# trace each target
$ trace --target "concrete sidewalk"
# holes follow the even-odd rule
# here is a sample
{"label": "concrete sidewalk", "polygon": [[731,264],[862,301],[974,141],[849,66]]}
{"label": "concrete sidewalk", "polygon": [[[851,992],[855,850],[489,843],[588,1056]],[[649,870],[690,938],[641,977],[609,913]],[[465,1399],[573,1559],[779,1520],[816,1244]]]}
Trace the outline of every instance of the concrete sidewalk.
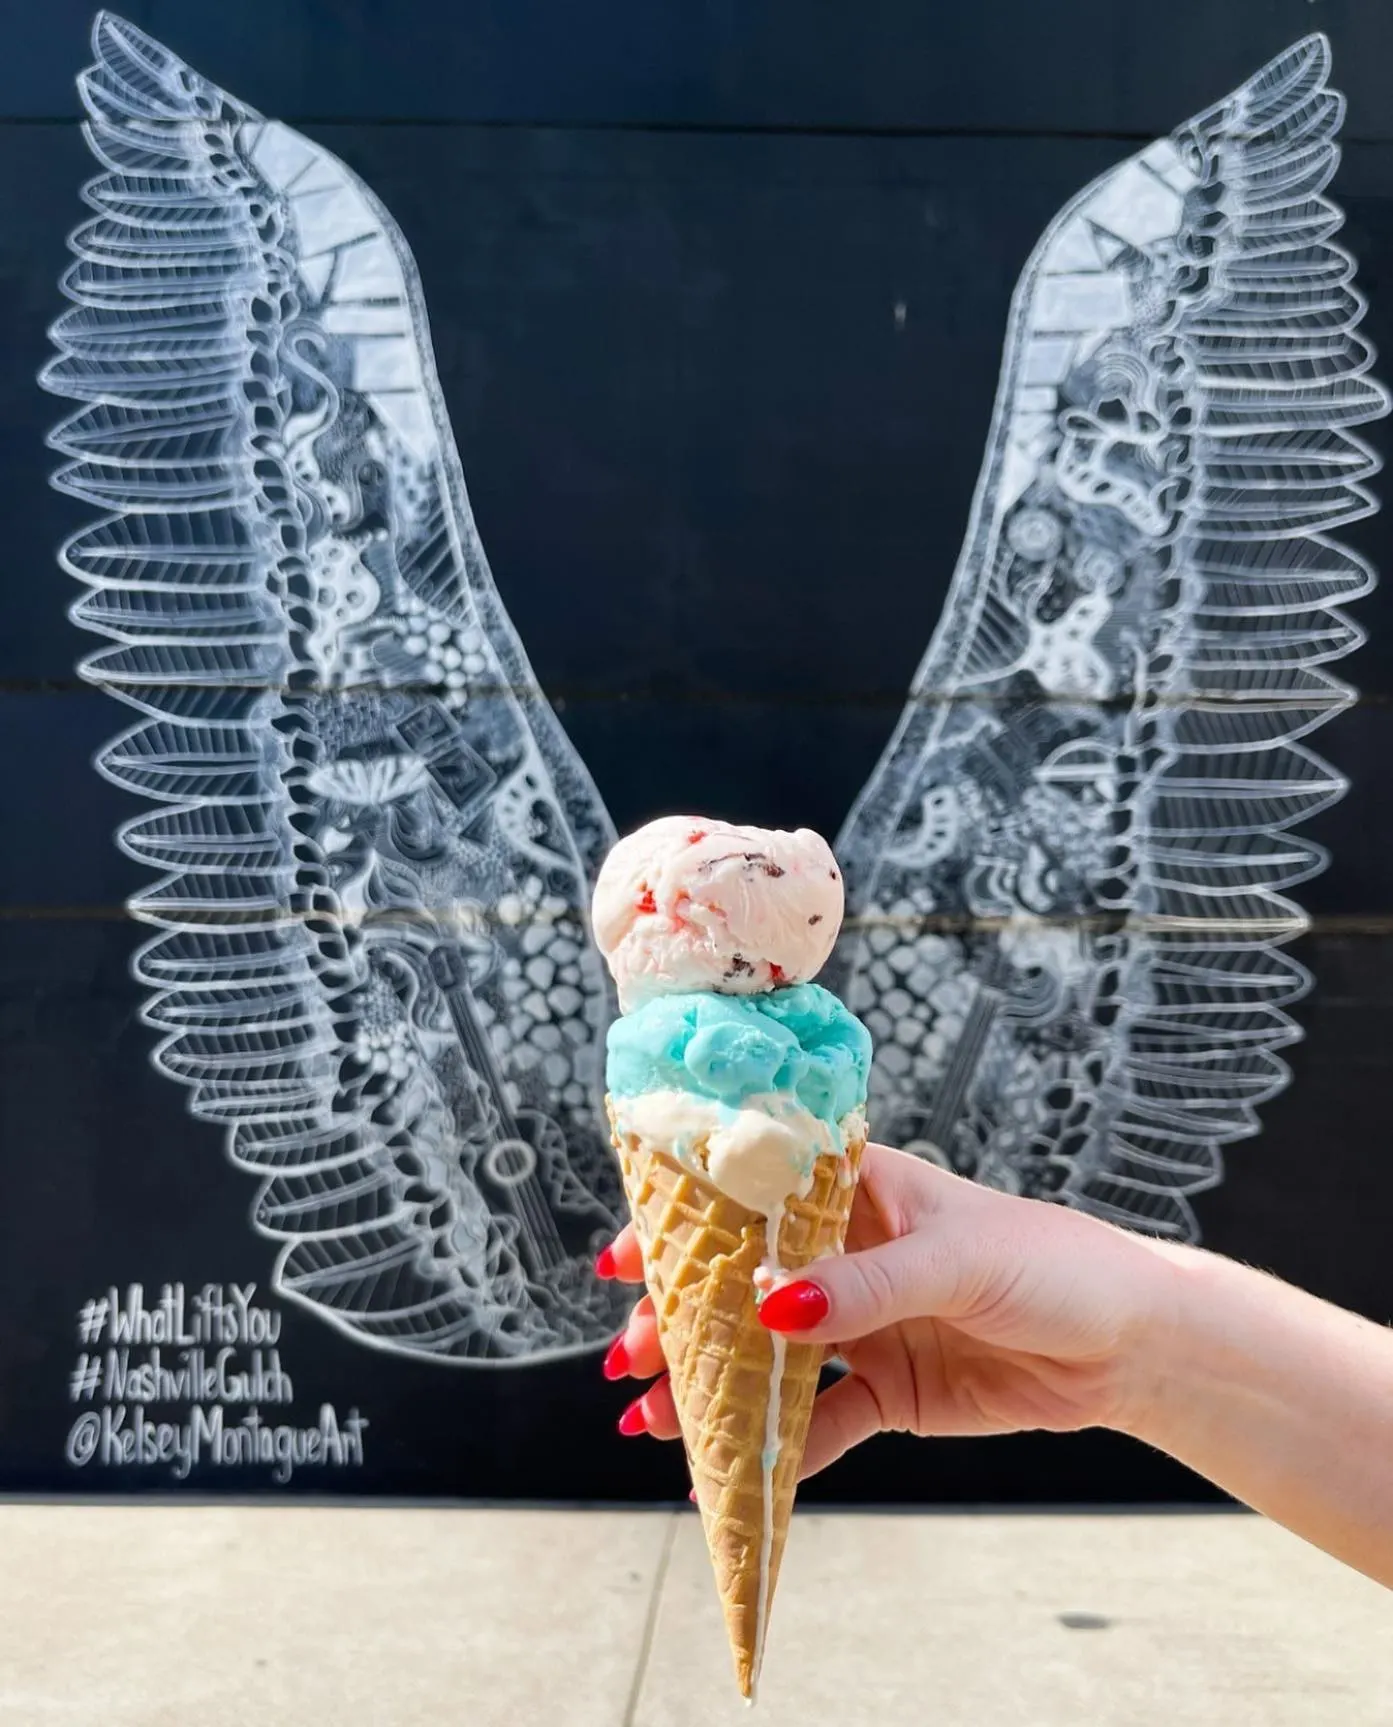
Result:
{"label": "concrete sidewalk", "polygon": [[737,1699],[698,1522],[693,1513],[0,1504],[0,1727],[310,1727],[339,1722],[365,1727],[712,1727],[753,1721],[768,1727],[1211,1727],[1388,1727],[1393,1721],[1393,1597],[1257,1518],[1239,1515],[797,1515],[775,1609],[759,1709],[752,1718]]}

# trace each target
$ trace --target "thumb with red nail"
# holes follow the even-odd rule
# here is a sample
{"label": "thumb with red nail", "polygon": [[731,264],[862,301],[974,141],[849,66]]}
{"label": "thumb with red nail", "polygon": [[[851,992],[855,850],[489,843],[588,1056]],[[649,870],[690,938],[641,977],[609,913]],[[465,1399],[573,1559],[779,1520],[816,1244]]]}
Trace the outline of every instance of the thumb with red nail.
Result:
{"label": "thumb with red nail", "polygon": [[810,1330],[826,1320],[830,1306],[827,1295],[818,1283],[803,1279],[796,1279],[779,1284],[764,1295],[759,1307],[760,1318],[766,1327],[782,1334],[799,1334]]}

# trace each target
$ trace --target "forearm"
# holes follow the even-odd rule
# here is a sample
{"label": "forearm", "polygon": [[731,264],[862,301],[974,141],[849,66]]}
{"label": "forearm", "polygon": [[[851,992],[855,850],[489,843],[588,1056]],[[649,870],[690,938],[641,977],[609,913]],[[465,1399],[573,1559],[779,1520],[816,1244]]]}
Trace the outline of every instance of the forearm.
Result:
{"label": "forearm", "polygon": [[1191,1249],[1155,1248],[1163,1291],[1154,1328],[1137,1349],[1145,1374],[1127,1430],[1168,1453],[1245,1503],[1382,1583],[1393,1587],[1393,1332],[1234,1262]]}

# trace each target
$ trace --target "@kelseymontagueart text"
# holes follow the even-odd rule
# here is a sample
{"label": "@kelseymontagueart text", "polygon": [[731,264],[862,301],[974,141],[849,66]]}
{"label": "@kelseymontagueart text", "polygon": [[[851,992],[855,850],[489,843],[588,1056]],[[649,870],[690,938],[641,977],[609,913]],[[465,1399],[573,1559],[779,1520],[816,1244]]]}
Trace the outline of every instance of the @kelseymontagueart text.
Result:
{"label": "@kelseymontagueart text", "polygon": [[184,1481],[199,1467],[265,1469],[272,1484],[284,1485],[300,1470],[361,1468],[368,1420],[354,1407],[341,1417],[333,1404],[321,1404],[311,1422],[288,1420],[296,1391],[279,1353],[281,1314],[254,1302],[256,1284],[206,1284],[195,1290],[170,1282],[151,1298],[139,1282],[86,1299],[78,1311],[76,1331],[80,1348],[69,1374],[68,1399],[83,1407],[68,1431],[64,1454],[73,1468],[155,1468]]}

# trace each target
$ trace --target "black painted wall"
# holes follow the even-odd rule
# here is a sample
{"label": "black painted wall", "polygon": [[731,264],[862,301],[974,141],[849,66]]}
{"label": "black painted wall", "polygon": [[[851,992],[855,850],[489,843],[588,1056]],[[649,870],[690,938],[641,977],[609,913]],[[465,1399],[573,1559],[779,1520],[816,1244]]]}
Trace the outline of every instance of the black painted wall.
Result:
{"label": "black painted wall", "polygon": [[[1061,5],[609,4],[165,0],[125,12],[218,83],[333,149],[370,184],[404,229],[423,277],[439,368],[475,511],[505,605],[620,828],[673,805],[834,832],[882,747],[939,610],[964,526],[992,405],[1008,298],[1032,244],[1058,207],[1094,175],[1213,101],[1314,26],[1327,31],[1349,107],[1337,197],[1370,307],[1365,333],[1393,355],[1393,16],[1375,0]],[[5,526],[0,618],[0,1490],[123,1491],[173,1485],[169,1466],[77,1469],[66,1462],[81,1304],[110,1286],[255,1282],[264,1307],[273,1248],[247,1227],[251,1186],[152,1068],[127,963],[138,934],[120,907],[148,875],[116,852],[111,832],[135,807],[89,767],[120,713],[72,673],[91,643],[64,616],[73,594],[53,555],[85,511],[49,490],[44,435],[61,408],[35,386],[90,159],[78,131],[73,76],[87,61],[88,6],[2,4],[0,91],[0,474]],[[1393,1182],[1385,1084],[1393,1019],[1393,586],[1357,607],[1370,643],[1340,669],[1363,693],[1317,742],[1354,791],[1312,829],[1334,862],[1303,894],[1315,927],[1297,951],[1316,974],[1290,1088],[1197,1208],[1208,1241],[1384,1320],[1393,1319]],[[420,1365],[371,1353],[287,1308],[279,1347],[302,1422],[325,1404],[366,1417],[362,1466],[300,1470],[280,1491],[625,1499],[680,1495],[679,1456],[613,1434],[622,1392],[601,1385],[597,1360],[512,1372]],[[934,1446],[886,1440],[808,1488],[809,1500],[1142,1500],[1206,1496],[1185,1472],[1119,1439],[1090,1436]],[[1341,536],[1386,568],[1393,518],[1383,514]],[[267,1469],[201,1471],[188,1486],[262,1491]]]}

